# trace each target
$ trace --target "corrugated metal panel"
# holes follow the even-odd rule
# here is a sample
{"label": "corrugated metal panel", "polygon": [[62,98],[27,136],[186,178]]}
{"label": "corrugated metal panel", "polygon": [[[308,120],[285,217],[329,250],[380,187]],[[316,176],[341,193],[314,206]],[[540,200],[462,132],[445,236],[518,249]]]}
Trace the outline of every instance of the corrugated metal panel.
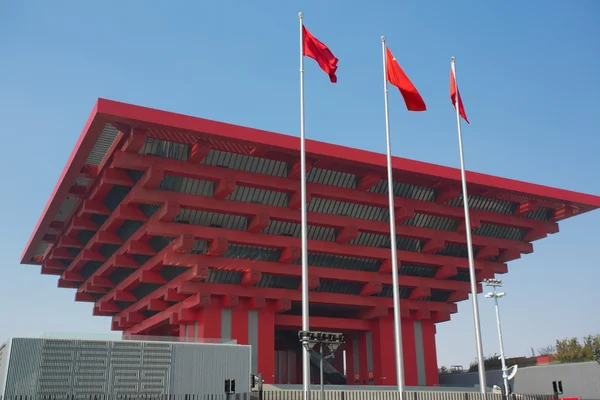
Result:
{"label": "corrugated metal panel", "polygon": [[466,269],[458,269],[458,273],[456,276],[448,278],[450,280],[461,281],[466,282],[470,282],[470,278],[469,271]]}
{"label": "corrugated metal panel", "polygon": [[447,302],[451,292],[449,291],[444,290],[432,289],[431,292],[431,296],[424,299],[423,298],[424,301],[443,302]]}
{"label": "corrugated metal panel", "polygon": [[221,257],[264,261],[277,262],[281,255],[281,249],[266,248],[253,246],[230,244],[227,251]]}
{"label": "corrugated metal panel", "polygon": [[237,186],[233,193],[231,193],[226,199],[237,201],[280,207],[288,207],[289,198],[286,193],[262,189],[253,188],[242,186]]}
{"label": "corrugated metal panel", "polygon": [[75,248],[67,248],[66,250],[73,256],[75,257],[80,253],[81,249]]}
{"label": "corrugated metal panel", "polygon": [[281,177],[287,177],[288,169],[288,165],[284,162],[255,157],[251,156],[220,151],[211,149],[211,150],[205,160],[203,160],[202,164],[214,166],[226,167],[231,169],[263,174],[265,175]]}
{"label": "corrugated metal panel", "polygon": [[319,198],[312,198],[307,208],[309,211],[336,215],[349,216],[356,218],[379,221],[389,221],[388,210],[384,208],[334,200]]}
{"label": "corrugated metal panel", "polygon": [[[436,254],[455,257],[464,258],[468,258],[468,249],[466,245],[452,244],[446,244],[445,248],[435,253]],[[476,256],[478,249],[474,248],[474,254]]]}
{"label": "corrugated metal panel", "polygon": [[230,284],[235,285],[239,285],[242,279],[243,273],[236,271],[216,269],[210,269],[207,277],[205,282],[211,283]]}
{"label": "corrugated metal panel", "polygon": [[491,237],[510,240],[521,241],[526,237],[527,231],[523,229],[517,228],[509,227],[487,224],[482,223],[480,227],[472,230],[472,234],[474,235]]}
{"label": "corrugated metal panel", "polygon": [[109,217],[105,215],[93,214],[90,216],[90,220],[98,227],[101,227],[108,218]]}
{"label": "corrugated metal panel", "polygon": [[[172,370],[170,382],[170,393],[178,393],[182,394],[195,393],[205,395],[215,395],[209,400],[227,400],[223,394],[225,378],[235,379],[237,393],[247,393],[250,385],[251,346],[225,345],[203,345],[179,343],[173,345],[173,355]],[[233,399],[233,396],[226,396],[235,400],[246,400],[244,399]]]}
{"label": "corrugated metal panel", "polygon": [[126,169],[125,172],[133,181],[135,183],[139,181],[142,177],[144,175],[145,171],[136,170],[132,170]]}
{"label": "corrugated metal panel", "polygon": [[[394,196],[426,201],[435,201],[435,189],[398,182],[394,182]],[[384,179],[378,184],[369,190],[369,192],[384,194],[388,194],[388,180]]]}
{"label": "corrugated metal panel", "polygon": [[77,204],[79,199],[74,197],[66,197],[61,204],[59,209],[54,217],[54,220],[59,221],[66,221],[70,217],[72,212],[74,208]]}
{"label": "corrugated metal panel", "polygon": [[173,238],[169,237],[157,236],[153,236],[148,242],[148,243],[152,249],[156,251],[157,253],[164,249],[165,247],[173,241]]}
{"label": "corrugated metal panel", "polygon": [[119,132],[115,127],[110,124],[106,124],[103,129],[86,160],[86,164],[94,165],[96,166],[100,165],[113,144],[119,133]]}
{"label": "corrugated metal panel", "polygon": [[15,338],[11,340],[10,358],[8,361],[8,370],[4,395],[6,396],[29,395],[35,395],[36,389],[40,373],[41,357],[43,341],[36,339]]}
{"label": "corrugated metal panel", "polygon": [[[398,272],[400,276],[410,276],[422,277],[431,278],[435,277],[437,271],[436,267],[422,265],[416,264],[411,264],[402,262]],[[403,279],[400,277],[400,284]]]}
{"label": "corrugated metal panel", "polygon": [[[367,259],[352,257],[314,253],[308,252],[308,264],[311,266],[316,266],[332,268],[377,272],[381,264],[381,261],[372,259]],[[302,260],[297,260],[292,263],[295,264],[300,264]]]}
{"label": "corrugated metal panel", "polygon": [[147,255],[143,255],[133,254],[131,256],[136,263],[140,266],[145,264],[146,262],[152,258],[152,256]]}
{"label": "corrugated metal panel", "polygon": [[133,188],[125,186],[119,185],[114,185],[103,200],[103,204],[111,211],[115,210],[117,207],[132,189]]}
{"label": "corrugated metal panel", "polygon": [[204,226],[209,226],[233,230],[247,231],[248,224],[248,220],[246,217],[210,212],[202,212],[204,211],[186,209],[182,208],[179,213],[178,222],[186,222],[193,225]]}
{"label": "corrugated metal panel", "polygon": [[320,168],[312,168],[307,175],[307,181],[309,182],[323,184],[332,186],[348,188],[352,189],[356,189],[357,181],[357,176],[353,174],[336,171],[322,169]]}
{"label": "corrugated metal panel", "polygon": [[99,253],[104,257],[107,259],[113,255],[121,246],[120,245],[104,244],[99,249]]}
{"label": "corrugated metal panel", "polygon": [[180,176],[165,175],[165,176],[158,188],[164,190],[188,194],[213,197],[214,192],[214,183],[210,181],[191,178],[180,177]]}
{"label": "corrugated metal panel", "polygon": [[258,287],[265,288],[271,288],[290,289],[294,290],[299,288],[301,281],[301,279],[297,277],[284,276],[280,276],[263,273],[261,277],[261,281],[255,285]]}
{"label": "corrugated metal panel", "polygon": [[[349,244],[380,248],[390,248],[390,236],[378,234],[362,232],[360,232],[357,238],[349,242]],[[396,239],[397,249],[404,251],[420,252],[422,248],[422,242],[417,239],[401,237],[397,236]]]}
{"label": "corrugated metal panel", "polygon": [[[142,299],[148,295],[152,293],[163,286],[159,284],[141,283],[131,290],[131,292],[138,300]],[[119,304],[120,308],[124,310],[127,306]],[[129,303],[132,304],[134,303]]]}
{"label": "corrugated metal panel", "polygon": [[[409,220],[403,222],[402,225],[412,226],[448,231],[456,231],[460,223],[458,220],[453,219],[444,217],[415,213],[415,216]],[[389,221],[389,217],[386,209],[386,221]]]}
{"label": "corrugated metal panel", "polygon": [[145,154],[165,158],[180,160],[187,160],[189,152],[189,146],[184,144],[165,141],[152,138],[148,138],[140,151],[140,154]]}
{"label": "corrugated metal panel", "polygon": [[144,223],[140,221],[136,221],[126,220],[121,225],[116,231],[116,233],[123,242],[127,241]]}
{"label": "corrugated metal panel", "polygon": [[95,261],[88,261],[81,269],[79,272],[86,279],[87,279],[103,265],[103,262]]}
{"label": "corrugated metal panel", "polygon": [[332,293],[347,294],[351,294],[355,295],[360,294],[363,286],[363,284],[356,282],[345,282],[334,280],[325,279],[321,279],[319,287],[318,287],[312,291],[319,292]]}
{"label": "corrugated metal panel", "polygon": [[[276,235],[280,235],[299,238],[301,234],[301,225],[296,223],[277,221],[271,221],[270,225],[261,232],[265,234]],[[308,239],[332,242],[336,241],[337,232],[335,229],[311,225],[309,225],[307,235]]]}
{"label": "corrugated metal panel", "polygon": [[77,233],[77,238],[82,245],[86,245],[96,233],[96,232],[88,230],[82,230]]}
{"label": "corrugated metal panel", "polygon": [[554,210],[549,208],[540,207],[535,211],[529,213],[523,216],[523,218],[531,219],[536,220],[547,221],[551,219],[554,213]]}
{"label": "corrugated metal panel", "polygon": [[[374,296],[383,297],[393,297],[393,294],[392,285],[382,285],[382,292]],[[399,295],[401,299],[407,299],[410,295],[412,288],[400,286],[399,289]]]}
{"label": "corrugated metal panel", "polygon": [[116,268],[108,277],[109,280],[115,285],[119,283],[125,279],[135,271],[134,269],[126,268]]}
{"label": "corrugated metal panel", "polygon": [[170,281],[190,269],[186,267],[176,266],[164,266],[159,272],[164,279],[168,281]]}
{"label": "corrugated metal panel", "polygon": [[143,204],[139,204],[138,207],[146,217],[150,218],[156,212],[160,209],[160,206],[156,205]]}
{"label": "corrugated metal panel", "polygon": [[[485,211],[508,215],[512,215],[517,204],[508,201],[477,196],[469,195],[469,209]],[[459,207],[464,207],[463,197],[461,194],[459,197],[448,202],[446,204]]]}

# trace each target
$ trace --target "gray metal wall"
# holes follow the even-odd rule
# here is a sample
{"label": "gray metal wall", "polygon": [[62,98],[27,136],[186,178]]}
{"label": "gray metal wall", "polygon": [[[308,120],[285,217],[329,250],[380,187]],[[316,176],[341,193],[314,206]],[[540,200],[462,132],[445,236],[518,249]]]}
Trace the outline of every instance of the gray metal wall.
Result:
{"label": "gray metal wall", "polygon": [[[564,393],[563,397],[578,397],[584,399],[600,399],[600,364],[593,362],[585,362],[587,363],[558,364],[520,368],[511,384],[515,393],[530,394],[552,394],[552,381],[562,381]],[[469,387],[478,384],[478,373],[464,373],[462,374],[440,374],[440,384],[445,385]],[[488,387],[494,384],[502,386],[502,372],[497,371],[486,371]]]}
{"label": "gray metal wall", "polygon": [[[325,397],[321,399],[321,394],[319,390],[311,391],[311,399],[317,400],[400,400],[399,392],[395,391],[365,390],[331,390],[325,391]],[[407,400],[502,400],[502,395],[488,393],[487,397],[480,393],[442,392],[420,392],[405,392],[403,397]],[[280,391],[268,391],[264,392],[263,400],[303,400],[303,391],[299,390],[282,390]]]}
{"label": "gray metal wall", "polygon": [[10,345],[11,341],[10,340],[5,343],[0,344],[0,396],[3,396],[5,387],[8,368],[8,360],[10,349]]}
{"label": "gray metal wall", "polygon": [[16,338],[12,341],[4,396],[27,395],[45,396],[56,395],[79,396],[121,394],[149,395],[162,394],[223,394],[225,378],[236,379],[236,391],[248,392],[251,354],[249,346],[135,341],[58,340],[54,339],[34,339]]}

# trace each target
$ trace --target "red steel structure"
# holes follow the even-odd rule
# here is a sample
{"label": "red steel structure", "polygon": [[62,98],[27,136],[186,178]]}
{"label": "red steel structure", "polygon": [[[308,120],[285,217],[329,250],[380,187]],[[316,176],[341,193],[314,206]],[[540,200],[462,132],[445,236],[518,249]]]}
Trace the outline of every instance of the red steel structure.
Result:
{"label": "red steel structure", "polygon": [[[58,276],[58,287],[76,289],[75,300],[93,303],[93,315],[112,316],[112,329],[133,335],[177,335],[186,340],[229,338],[254,346],[253,372],[263,372],[266,383],[300,383],[301,375],[299,345],[295,332],[301,327],[299,138],[100,99],[95,106],[23,254],[21,263],[41,265],[41,273]],[[395,385],[387,186],[384,155],[308,140],[307,145],[310,300],[310,329],[346,333],[346,383]],[[434,324],[449,320],[458,302],[468,298],[470,288],[459,170],[400,158],[394,158],[394,178],[405,376],[407,386],[438,384]],[[558,231],[558,221],[600,207],[600,197],[469,172],[469,188],[477,280],[508,272],[506,263],[533,251],[532,242]],[[326,371],[329,382],[339,383],[343,360],[339,356]]]}

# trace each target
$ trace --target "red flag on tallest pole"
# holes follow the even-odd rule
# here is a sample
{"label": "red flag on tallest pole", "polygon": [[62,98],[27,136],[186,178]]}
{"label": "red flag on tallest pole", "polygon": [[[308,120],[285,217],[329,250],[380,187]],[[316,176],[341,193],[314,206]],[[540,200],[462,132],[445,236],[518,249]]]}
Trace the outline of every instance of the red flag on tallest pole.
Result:
{"label": "red flag on tallest pole", "polygon": [[338,60],[333,54],[328,47],[317,39],[303,26],[303,55],[315,59],[318,63],[322,70],[328,74],[332,83],[336,83],[337,81],[336,73]]}
{"label": "red flag on tallest pole", "polygon": [[386,63],[387,79],[390,83],[398,88],[405,102],[406,106],[409,111],[426,111],[426,106],[424,101],[416,88],[404,72],[387,46],[386,47]]}

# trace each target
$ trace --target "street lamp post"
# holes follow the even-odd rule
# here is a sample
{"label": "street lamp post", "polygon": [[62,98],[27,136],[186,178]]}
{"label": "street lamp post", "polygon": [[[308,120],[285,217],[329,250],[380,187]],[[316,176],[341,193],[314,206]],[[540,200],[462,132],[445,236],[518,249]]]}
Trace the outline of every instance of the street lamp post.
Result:
{"label": "street lamp post", "polygon": [[[324,359],[334,358],[334,354],[340,345],[344,343],[344,335],[340,333],[319,332],[305,331],[299,331],[298,334],[299,339],[303,346],[309,351],[313,349],[318,344],[320,348],[320,391],[321,393],[320,400],[324,400]],[[324,356],[324,349],[325,347],[329,348],[330,352],[329,356]]]}
{"label": "street lamp post", "polygon": [[509,392],[508,377],[504,353],[502,334],[498,300],[506,294],[503,292],[497,292],[496,287],[502,287],[502,281],[497,279],[485,279],[483,282],[485,285],[493,288],[493,292],[491,292],[485,295],[486,298],[493,298],[495,302],[495,306],[496,318],[498,333],[500,348],[500,354],[502,369],[502,374],[504,385],[505,395],[508,400]]}

